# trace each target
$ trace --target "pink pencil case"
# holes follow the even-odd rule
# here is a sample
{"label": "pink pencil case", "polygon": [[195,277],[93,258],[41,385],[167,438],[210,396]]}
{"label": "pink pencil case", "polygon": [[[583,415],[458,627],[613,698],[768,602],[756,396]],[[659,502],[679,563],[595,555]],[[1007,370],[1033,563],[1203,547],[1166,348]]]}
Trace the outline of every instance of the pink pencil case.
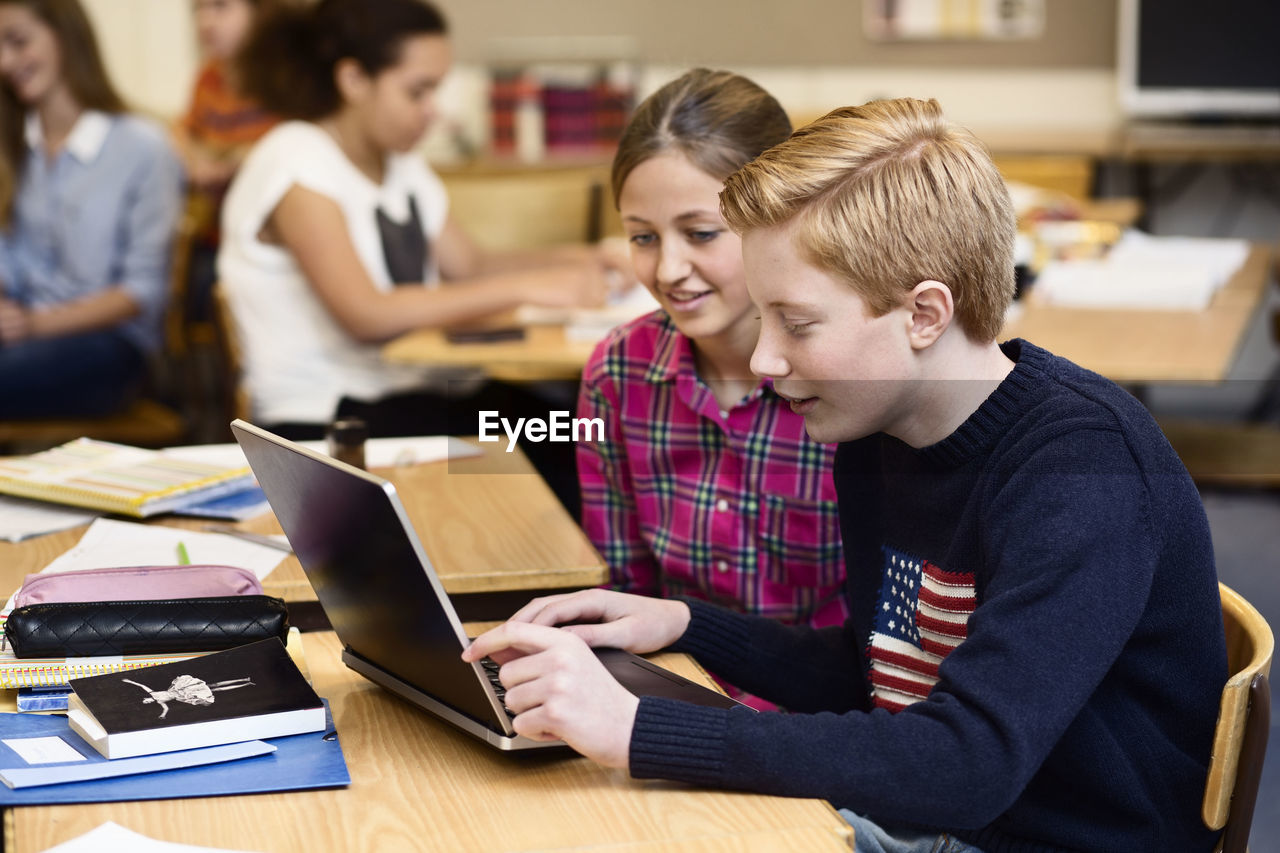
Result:
{"label": "pink pencil case", "polygon": [[15,607],[44,603],[84,602],[208,598],[242,595],[261,595],[263,591],[260,582],[252,572],[242,568],[220,565],[171,565],[92,569],[76,571],[28,574],[15,597]]}

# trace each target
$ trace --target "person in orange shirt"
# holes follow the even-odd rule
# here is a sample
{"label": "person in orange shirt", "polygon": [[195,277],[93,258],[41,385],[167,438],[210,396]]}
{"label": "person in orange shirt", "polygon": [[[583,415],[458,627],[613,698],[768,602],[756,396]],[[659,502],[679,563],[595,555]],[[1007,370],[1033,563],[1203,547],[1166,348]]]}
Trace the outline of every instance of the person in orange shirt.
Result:
{"label": "person in orange shirt", "polygon": [[284,4],[284,0],[192,0],[198,42],[205,61],[198,74],[187,111],[173,129],[174,142],[183,163],[188,183],[188,214],[193,220],[193,228],[186,313],[189,319],[202,320],[210,317],[209,294],[216,277],[214,266],[220,238],[219,224],[221,203],[232,177],[251,146],[278,122],[278,118],[240,90],[233,60],[258,19]]}

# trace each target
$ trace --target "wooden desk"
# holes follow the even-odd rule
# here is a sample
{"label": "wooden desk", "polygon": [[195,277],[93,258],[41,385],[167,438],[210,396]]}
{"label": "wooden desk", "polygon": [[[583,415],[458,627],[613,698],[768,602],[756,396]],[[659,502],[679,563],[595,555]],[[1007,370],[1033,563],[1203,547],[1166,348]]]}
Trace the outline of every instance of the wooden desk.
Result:
{"label": "wooden desk", "polygon": [[[1207,311],[1090,309],[1057,307],[1036,302],[1033,289],[1029,298],[1015,309],[1001,334],[1001,340],[1019,336],[1118,382],[1139,383],[1158,381],[1219,382],[1226,378],[1264,292],[1270,271],[1271,247],[1256,245],[1243,266],[1215,297]],[[562,329],[548,326],[531,328],[525,341],[493,344],[450,345],[438,331],[418,331],[397,339],[383,350],[388,361],[482,367],[496,376],[531,378],[541,373],[578,376],[593,346],[566,342]],[[1111,206],[1100,202],[1095,210],[1121,218],[1134,215],[1133,201],[1119,200]]]}
{"label": "wooden desk", "polygon": [[1114,224],[1122,229],[1132,227],[1142,215],[1142,204],[1138,199],[1127,197],[1104,199],[1094,199],[1078,202],[1081,221],[1100,221]]}
{"label": "wooden desk", "polygon": [[1021,337],[1120,383],[1144,383],[1162,381],[1189,382],[1219,382],[1225,380],[1263,295],[1269,275],[1271,248],[1255,245],[1244,265],[1216,295],[1206,311],[1090,309],[1061,307],[1037,303],[1033,291],[1006,324],[1000,339]]}
{"label": "wooden desk", "polygon": [[382,358],[391,363],[418,365],[422,364],[482,368],[493,379],[505,381],[579,380],[584,364],[596,345],[591,342],[571,342],[566,339],[562,326],[529,326],[523,340],[492,343],[450,344],[439,329],[424,329],[411,332],[388,343],[382,350]]}
{"label": "wooden desk", "polygon": [[[594,586],[607,582],[607,569],[593,547],[522,453],[505,453],[505,443],[477,444],[484,456],[374,471],[393,481],[417,532],[446,590],[452,594],[539,590]],[[81,527],[16,543],[0,543],[0,581],[7,590],[17,589],[26,573],[37,571],[78,541],[85,528]],[[289,555],[264,582],[264,591],[289,601],[312,601],[316,598],[295,556]],[[245,530],[262,533],[281,533],[274,516],[269,514],[239,525]],[[156,523],[199,529],[208,521],[165,516]]]}
{"label": "wooden desk", "polygon": [[[267,851],[341,851],[345,853],[413,851],[565,850],[696,851],[850,850],[853,831],[826,802],[692,789],[670,783],[632,780],[624,771],[607,770],[571,753],[514,756],[498,753],[404,703],[341,665],[336,635],[326,632],[303,635],[307,658],[317,691],[329,700],[353,782],[348,789],[214,798],[9,809],[5,815],[5,851],[32,853],[85,833],[108,819],[159,839],[226,848]],[[682,655],[662,655],[658,662],[706,684],[706,675]]]}
{"label": "wooden desk", "polygon": [[1147,162],[1255,162],[1280,160],[1280,124],[1200,124],[1180,122],[1136,121],[1124,125],[1119,134],[1119,149],[1122,156],[1130,161]]}

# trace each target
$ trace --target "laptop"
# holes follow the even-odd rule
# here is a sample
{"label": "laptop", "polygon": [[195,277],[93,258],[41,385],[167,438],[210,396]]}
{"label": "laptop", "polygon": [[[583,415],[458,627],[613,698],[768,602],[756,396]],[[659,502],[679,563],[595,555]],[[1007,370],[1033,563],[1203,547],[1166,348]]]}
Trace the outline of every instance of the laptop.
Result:
{"label": "laptop", "polygon": [[[564,746],[561,741],[541,742],[517,734],[501,700],[501,688],[491,665],[464,662],[459,656],[469,642],[459,618],[413,528],[392,482],[310,450],[239,419],[231,428],[343,647],[342,660],[348,667],[413,704],[498,749],[509,751]],[[618,649],[595,649],[608,671],[633,695],[672,698],[715,707],[735,707],[741,703]]]}

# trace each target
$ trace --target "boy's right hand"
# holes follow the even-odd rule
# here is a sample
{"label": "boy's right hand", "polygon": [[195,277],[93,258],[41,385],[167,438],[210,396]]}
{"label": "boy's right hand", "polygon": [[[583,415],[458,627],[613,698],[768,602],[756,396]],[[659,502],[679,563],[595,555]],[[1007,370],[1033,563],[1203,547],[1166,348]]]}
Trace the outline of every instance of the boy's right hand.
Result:
{"label": "boy's right hand", "polygon": [[683,602],[622,593],[603,589],[592,589],[579,592],[535,598],[513,615],[509,620],[548,626],[558,626],[578,636],[590,646],[619,648],[636,654],[643,654],[660,650],[672,644],[685,633],[691,617],[689,607]]}

